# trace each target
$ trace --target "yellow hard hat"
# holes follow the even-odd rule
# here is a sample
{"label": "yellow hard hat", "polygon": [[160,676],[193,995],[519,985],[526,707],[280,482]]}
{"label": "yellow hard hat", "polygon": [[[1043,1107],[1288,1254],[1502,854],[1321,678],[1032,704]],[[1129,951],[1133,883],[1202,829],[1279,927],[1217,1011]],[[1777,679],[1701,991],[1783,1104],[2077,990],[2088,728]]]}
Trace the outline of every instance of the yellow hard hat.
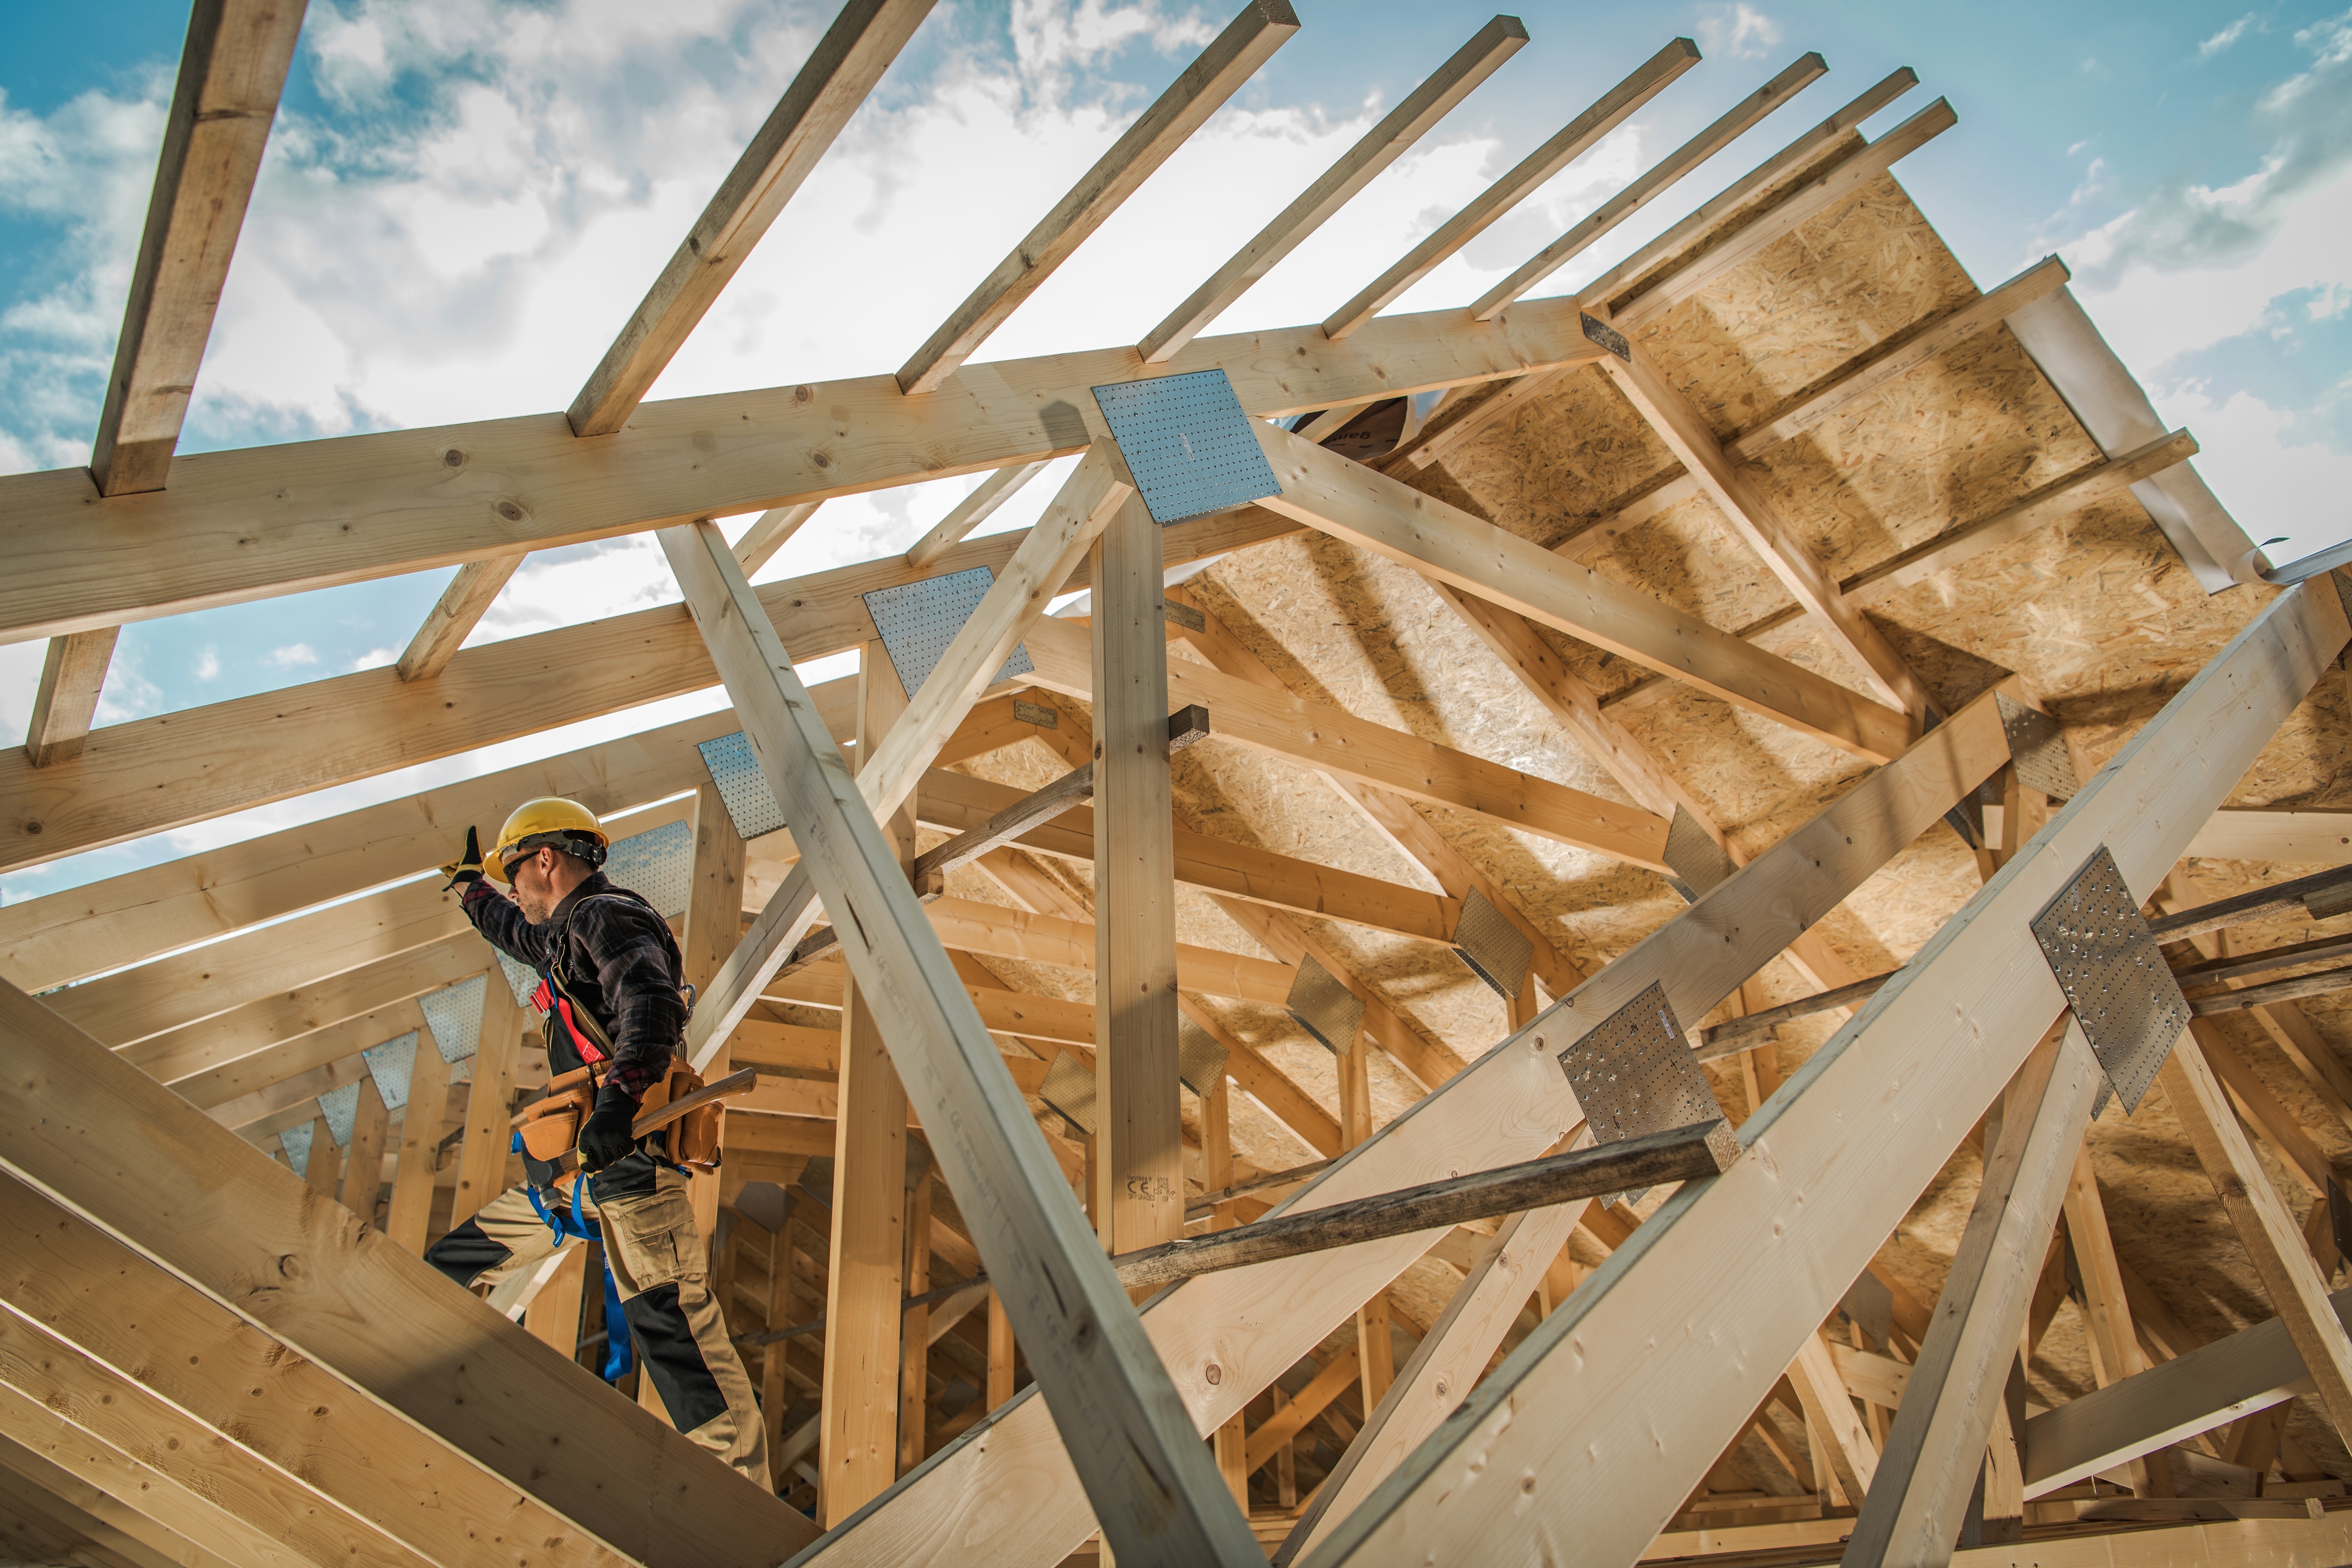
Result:
{"label": "yellow hard hat", "polygon": [[578,802],[560,797],[546,797],[525,802],[509,816],[483,870],[499,883],[509,882],[508,861],[519,852],[547,846],[599,866],[611,841],[595,815]]}

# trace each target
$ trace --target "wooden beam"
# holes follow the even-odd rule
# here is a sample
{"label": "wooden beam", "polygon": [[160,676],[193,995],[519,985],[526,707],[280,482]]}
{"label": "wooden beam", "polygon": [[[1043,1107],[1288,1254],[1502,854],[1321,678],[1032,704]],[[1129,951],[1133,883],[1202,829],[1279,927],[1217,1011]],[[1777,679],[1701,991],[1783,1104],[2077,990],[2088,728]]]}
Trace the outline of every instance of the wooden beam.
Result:
{"label": "wooden beam", "polygon": [[506,1174],[511,1135],[509,1116],[521,1033],[527,1026],[501,967],[494,965],[488,972],[478,1049],[473,1060],[463,1142],[458,1153],[457,1187],[449,1224],[458,1225],[507,1188]]}
{"label": "wooden beam", "polygon": [[[2007,752],[1991,694],[1968,705],[1895,763],[1866,776],[1822,813],[1517,1033],[1290,1200],[1285,1212],[1307,1209],[1543,1154],[1573,1126],[1579,1113],[1554,1057],[1578,1032],[1600,1023],[1654,981],[1664,985],[1678,1017],[1700,1017],[1992,773]],[[1374,1244],[1190,1282],[1160,1296],[1144,1316],[1202,1433],[1220,1426],[1426,1250],[1418,1239]],[[881,1501],[872,1520],[890,1521],[863,1543],[854,1531],[814,1556],[804,1568],[899,1562],[883,1542],[938,1539],[977,1494],[1011,1500],[1000,1544],[1043,1561],[1075,1548],[1093,1528],[1087,1498],[1066,1469],[1054,1424],[1041,1405],[1016,1401],[992,1424],[988,1441],[940,1456],[929,1475]],[[1679,1408],[1645,1410],[1642,1417],[1689,1418]],[[1805,1329],[1810,1333],[1835,1303],[1825,1301]],[[1434,1548],[1443,1561],[1458,1560],[1450,1545]],[[1558,1310],[1541,1331],[1575,1316]],[[1607,1271],[1577,1290],[1583,1298]]]}
{"label": "wooden beam", "polygon": [[1752,461],[1763,452],[1821,425],[1843,406],[1878,391],[1918,366],[1988,331],[2013,311],[2065,286],[2070,275],[2064,262],[2052,255],[1990,291],[1933,313],[1860,353],[1823,381],[1801,392],[1782,407],[1723,443],[1727,455],[1740,461]]}
{"label": "wooden beam", "polygon": [[1942,1563],[1948,1558],[1983,1468],[2039,1273],[2103,1071],[2072,1014],[2031,1053],[2006,1092],[1997,1134],[1990,1134],[1984,1174],[1927,1340],[1909,1371],[1872,1490],[1846,1553],[1853,1563]]}
{"label": "wooden beam", "polygon": [[1329,1361],[1288,1403],[1278,1402],[1274,1415],[1249,1435],[1244,1459],[1245,1472],[1254,1472],[1276,1456],[1276,1450],[1286,1447],[1307,1424],[1358,1379],[1358,1354],[1351,1350]]}
{"label": "wooden beam", "polygon": [[1478,320],[1491,320],[1649,202],[1710,159],[1785,102],[1827,72],[1827,63],[1818,52],[1808,52],[1592,211],[1473,303],[1470,312]]}
{"label": "wooden beam", "polygon": [[1842,142],[1857,139],[1860,124],[1918,84],[1916,72],[1906,67],[1895,69],[1684,217],[1580,291],[1584,309],[1605,310],[1611,300],[1622,298],[1627,286],[1652,278],[1660,263],[1693,251],[1773,197],[1790,175],[1815,163]]}
{"label": "wooden beam", "polygon": [[1630,296],[1610,297],[1600,293],[1607,279],[1589,287],[1583,297],[1598,314],[1604,310],[1620,331],[1631,336],[1636,329],[1855,193],[1885,173],[1894,163],[1957,123],[1957,114],[1940,98],[1876,140],[1855,147],[1780,197],[1754,220],[1728,231],[1710,246],[1666,271],[1641,279]]}
{"label": "wooden beam", "polygon": [[1528,41],[1528,35],[1517,17],[1497,15],[1405,98],[1139,342],[1136,350],[1146,365],[1166,363],[1430,130]]}
{"label": "wooden beam", "polygon": [[1690,39],[1677,37],[1470,202],[1332,314],[1322,324],[1327,338],[1346,339],[1580,155],[1700,59],[1699,51]]}
{"label": "wooden beam", "polygon": [[1287,0],[1248,0],[1240,13],[950,316],[896,374],[899,389],[909,395],[933,393],[976,352],[980,345],[1286,40],[1300,25]]}
{"label": "wooden beam", "polygon": [[364,1073],[361,1079],[352,1135],[349,1144],[341,1194],[341,1203],[359,1218],[363,1227],[373,1229],[375,1208],[382,1185],[383,1159],[389,1129],[389,1113],[371,1076]]}
{"label": "wooden beam", "polygon": [[303,0],[205,0],[192,11],[164,133],[163,148],[89,470],[100,496],[115,497],[163,489],[304,16]]}
{"label": "wooden beam", "polygon": [[2084,1293],[2087,1336],[2095,1382],[2105,1387],[2144,1370],[2145,1360],[2133,1328],[2128,1300],[2086,1142],[2077,1144],[2063,1203],[2068,1232]]}
{"label": "wooden beam", "polygon": [[[16,568],[0,587],[0,635],[15,641],[631,532],[688,518],[733,515],[1080,452],[1105,431],[1088,388],[1136,376],[1141,362],[1127,346],[993,363],[951,382],[922,405],[907,403],[888,375],[646,404],[616,437],[585,447],[548,415],[180,458],[169,491],[94,502],[81,468],[0,477],[0,549]],[[1584,336],[1573,301],[1528,301],[1503,324],[1472,322],[1458,310],[1385,318],[1343,343],[1326,341],[1318,325],[1195,340],[1169,363],[1170,374],[1223,367],[1246,411],[1261,417],[1505,377],[1596,358],[1604,352]],[[272,531],[257,540],[248,526],[257,514],[272,518]]]}
{"label": "wooden beam", "polygon": [[429,680],[439,677],[526,558],[522,552],[467,562],[460,565],[394,668],[402,681]]}
{"label": "wooden beam", "polygon": [[945,518],[906,552],[908,566],[920,570],[937,561],[1048,466],[1046,460],[1015,464],[994,471],[951,510]]}
{"label": "wooden beam", "polygon": [[[400,1529],[454,1526],[513,1518],[523,1539],[596,1542],[650,1568],[703,1563],[808,1542],[814,1527],[782,1505],[722,1474],[684,1439],[621,1411],[603,1391],[466,1296],[419,1258],[362,1234],[341,1207],[311,1199],[294,1178],[10,986],[0,990],[0,1053],[7,1057],[0,1167],[215,1301],[235,1301],[236,1315],[285,1347],[247,1361],[233,1353],[156,1374],[238,1380],[264,1366],[280,1382],[305,1364],[356,1388],[359,1404],[380,1404],[394,1427],[428,1434],[463,1457],[436,1484],[471,1489],[485,1502],[417,1510],[413,1489],[394,1486]],[[556,1458],[584,1439],[612,1458],[618,1470],[586,1472]],[[362,1435],[369,1423],[347,1394],[329,1402]],[[465,1400],[448,1398],[448,1378],[430,1369],[464,1367]],[[314,1401],[303,1401],[303,1446],[315,1445]],[[98,1327],[100,1313],[67,1313],[74,1334]],[[106,1129],[105,1158],[90,1160],[90,1128]],[[375,1452],[361,1436],[353,1450],[390,1466],[396,1451]],[[254,1409],[247,1383],[231,1380],[236,1409]],[[454,1544],[435,1560],[466,1555]]]}
{"label": "wooden beam", "polygon": [[[841,1022],[839,1092],[826,1287],[819,1468],[824,1523],[837,1526],[898,1479],[901,1328],[898,1304],[904,1295],[908,1099],[866,988],[853,984],[846,991]],[[868,643],[861,658],[858,753],[870,761],[906,711],[908,697],[879,638]],[[910,860],[915,842],[911,813],[901,810],[879,814],[882,839],[899,868]]]}
{"label": "wooden beam", "polygon": [[331,1129],[323,1114],[312,1117],[312,1135],[303,1172],[304,1182],[312,1193],[331,1202],[338,1189],[341,1169],[341,1152],[333,1141]]}
{"label": "wooden beam", "polygon": [[[1585,1552],[1599,1559],[1633,1560],[1863,1268],[2064,1005],[2027,924],[2100,845],[2113,852],[2126,878],[2151,887],[2352,633],[2333,594],[2294,590],[2269,605],[1954,919],[1740,1131],[1750,1155],[1701,1191],[1680,1194],[1642,1226],[1639,1250],[1589,1280],[1342,1529],[1326,1550],[1327,1563],[1344,1562],[1374,1534],[1391,1555],[1511,1556],[1531,1531],[1576,1527]],[[1498,1509],[1477,1483],[1438,1494],[1464,1474],[1451,1459],[1465,1442],[1478,1445],[1485,1476],[1509,1478],[1514,1500]],[[1696,1402],[1668,1396],[1697,1348],[1731,1344],[1742,1353],[1706,1355],[1713,1398]],[[1698,916],[1805,836],[1803,830],[1700,901]],[[1568,1342],[1633,1346],[1627,1355],[1584,1360],[1554,1352]],[[1721,1292],[1726,1271],[1775,1282],[1773,1291]],[[1517,1476],[1549,1478],[1531,1499],[1517,1493]],[[1933,748],[1969,710],[1922,740]],[[1645,1337],[1667,1321],[1678,1327],[1666,1340]],[[1601,978],[1629,969],[1622,957]]]}
{"label": "wooden beam", "polygon": [[[1507,826],[1660,870],[1667,823],[1653,816],[1358,717],[1337,708],[1265,690],[1254,683],[1181,660],[1169,668],[1169,702],[1177,707],[1199,704],[1210,712],[1213,742],[1246,746],[1321,771],[1348,776],[1390,793],[1443,805]],[[1030,678],[1037,686],[1083,700],[1092,698],[1092,674],[1082,628],[1049,617],[1035,626],[1026,642],[1034,668]]]}
{"label": "wooden beam", "polygon": [[1442,501],[1266,426],[1255,432],[1286,489],[1265,505],[1552,628],[1692,684],[1703,690],[1875,762],[1900,754],[1908,728],[1901,716],[1811,672],[1748,647],[1651,596],[1570,565],[1550,552]]}
{"label": "wooden beam", "polygon": [[1825,1336],[1818,1330],[1801,1341],[1786,1374],[1801,1405],[1817,1475],[1825,1470],[1832,1479],[1831,1489],[1841,1490],[1854,1506],[1862,1506],[1875,1477],[1878,1455],[1872,1435],[1855,1410]]}
{"label": "wooden beam", "polygon": [[901,1349],[898,1391],[897,1470],[901,1476],[919,1464],[924,1458],[929,1349],[940,1335],[934,1329],[928,1296],[930,1289],[932,1173],[927,1170],[906,1194],[904,1289],[909,1300],[898,1322]]}
{"label": "wooden beam", "polygon": [[447,1100],[450,1070],[428,1023],[420,1027],[409,1084],[384,1233],[393,1245],[421,1256],[425,1247],[439,1163],[439,1145],[443,1131],[442,1108]]}
{"label": "wooden beam", "polygon": [[79,1531],[98,1547],[113,1551],[113,1558],[100,1557],[107,1568],[116,1568],[117,1562],[128,1568],[236,1568],[226,1559],[126,1506],[110,1494],[12,1438],[0,1441],[0,1467],[20,1502],[29,1504],[37,1494],[47,1505],[61,1507],[78,1516]]}
{"label": "wooden beam", "polygon": [[1850,604],[1807,542],[1789,527],[1746,471],[1727,455],[1703,416],[1685,395],[1667,381],[1642,345],[1634,344],[1627,360],[1611,359],[1603,368],[1654,432],[1695,477],[1727,523],[1804,609],[1828,632],[1833,646],[1854,662],[1857,671],[1904,707],[1916,727],[1924,728],[1932,704],[1928,694],[1883,633]]}
{"label": "wooden beam", "polygon": [[826,907],[837,917],[845,960],[872,999],[877,1018],[951,1191],[990,1194],[994,1201],[968,1212],[981,1255],[1006,1305],[1113,1550],[1135,1563],[1254,1563],[1263,1556],[1223,1488],[1132,1309],[1084,1224],[1026,1107],[872,816],[812,709],[772,627],[716,529],[705,523],[660,534],[775,796]]}
{"label": "wooden beam", "polygon": [[2335,865],[2352,864],[2352,813],[2257,810],[2216,811],[2191,842],[2188,855],[2214,858],[2277,861],[2290,864]]}
{"label": "wooden beam", "polygon": [[2303,1238],[2302,1228],[2273,1188],[2194,1037],[2187,1035],[2175,1047],[2157,1079],[2216,1191],[2315,1384],[2322,1411],[2340,1434],[2352,1434],[2352,1342],[2329,1302],[2326,1284]]}
{"label": "wooden beam", "polygon": [[88,736],[121,628],[110,626],[50,638],[27,726],[25,749],[30,765],[38,768],[79,755]]}
{"label": "wooden beam", "polygon": [[576,437],[604,436],[620,430],[698,322],[864,101],[931,7],[932,0],[848,0],[569,407],[568,424]]}
{"label": "wooden beam", "polygon": [[1096,991],[1098,1015],[1096,1216],[1108,1250],[1118,1254],[1152,1247],[1183,1235],[1184,1174],[1180,1083],[1178,971],[1167,658],[1158,526],[1139,497],[1130,496],[1109,521],[1093,550],[1090,618],[1097,841],[1094,869]]}

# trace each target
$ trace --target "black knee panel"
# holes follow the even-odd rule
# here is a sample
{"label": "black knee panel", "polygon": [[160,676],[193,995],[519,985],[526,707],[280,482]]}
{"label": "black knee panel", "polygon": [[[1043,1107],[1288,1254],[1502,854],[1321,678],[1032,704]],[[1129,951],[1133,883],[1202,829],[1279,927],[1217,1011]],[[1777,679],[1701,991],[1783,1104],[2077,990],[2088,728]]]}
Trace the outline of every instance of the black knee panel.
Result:
{"label": "black knee panel", "polygon": [[424,1254],[425,1259],[461,1287],[470,1288],[478,1276],[513,1257],[512,1249],[487,1236],[476,1220],[469,1218],[435,1242]]}
{"label": "black knee panel", "polygon": [[643,1372],[650,1374],[676,1429],[683,1434],[696,1429],[728,1409],[724,1394],[710,1371],[680,1306],[678,1286],[673,1282],[652,1289],[625,1301],[622,1306],[640,1353]]}

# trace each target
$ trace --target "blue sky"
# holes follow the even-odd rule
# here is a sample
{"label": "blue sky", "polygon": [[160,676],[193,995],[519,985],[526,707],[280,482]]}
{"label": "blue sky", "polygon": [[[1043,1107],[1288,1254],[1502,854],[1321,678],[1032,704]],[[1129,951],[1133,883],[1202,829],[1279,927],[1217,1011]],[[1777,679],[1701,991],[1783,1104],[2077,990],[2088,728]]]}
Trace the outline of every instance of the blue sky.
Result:
{"label": "blue sky", "polygon": [[[1675,33],[1696,38],[1706,59],[1396,307],[1421,310],[1465,301],[1797,55],[1820,49],[1830,75],[1544,287],[1568,292],[1888,70],[1910,64],[1924,84],[1871,124],[1874,133],[1944,94],[1960,122],[1897,171],[1979,284],[1990,287],[2053,250],[2074,265],[2076,291],[2172,422],[2198,431],[2206,477],[2255,539],[2287,534],[2279,559],[2352,535],[2352,10],[2330,5],[1708,4],[1518,6],[1533,40],[1444,125],[1226,315],[1219,331],[1318,319]],[[315,1],[198,386],[184,451],[562,408],[831,16],[791,0]],[[893,369],[1227,17],[1224,6],[1171,0],[945,0],[656,390],[665,396]],[[0,0],[0,472],[86,461],[186,16],[184,5],[126,0],[92,11]],[[1305,28],[982,352],[992,358],[1134,340],[1492,13],[1481,6],[1297,0]],[[125,631],[100,716],[112,722],[388,663],[440,591],[442,572],[134,625]],[[12,899],[718,703],[709,694],[0,879]],[[532,557],[477,636],[509,637],[676,597],[648,541],[613,541]],[[767,574],[789,574],[904,548],[976,481],[960,479],[831,503]],[[0,647],[0,742],[22,733],[41,650]],[[991,524],[1024,526],[1055,488],[1050,473]]]}

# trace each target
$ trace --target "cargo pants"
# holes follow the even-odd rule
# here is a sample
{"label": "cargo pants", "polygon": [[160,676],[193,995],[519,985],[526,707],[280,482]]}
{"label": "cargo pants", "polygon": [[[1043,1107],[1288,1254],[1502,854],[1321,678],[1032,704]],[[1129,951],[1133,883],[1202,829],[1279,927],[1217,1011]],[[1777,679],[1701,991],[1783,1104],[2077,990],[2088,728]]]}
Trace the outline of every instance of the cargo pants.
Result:
{"label": "cargo pants", "polygon": [[[709,1289],[705,1245],[695,1226],[685,1177],[639,1152],[582,1180],[642,1363],[677,1430],[767,1490],[770,1485],[764,1430],[751,1385]],[[560,1236],[535,1206],[529,1186],[516,1186],[500,1194],[428,1247],[425,1258],[461,1286],[496,1285],[581,1240],[571,1226]]]}

